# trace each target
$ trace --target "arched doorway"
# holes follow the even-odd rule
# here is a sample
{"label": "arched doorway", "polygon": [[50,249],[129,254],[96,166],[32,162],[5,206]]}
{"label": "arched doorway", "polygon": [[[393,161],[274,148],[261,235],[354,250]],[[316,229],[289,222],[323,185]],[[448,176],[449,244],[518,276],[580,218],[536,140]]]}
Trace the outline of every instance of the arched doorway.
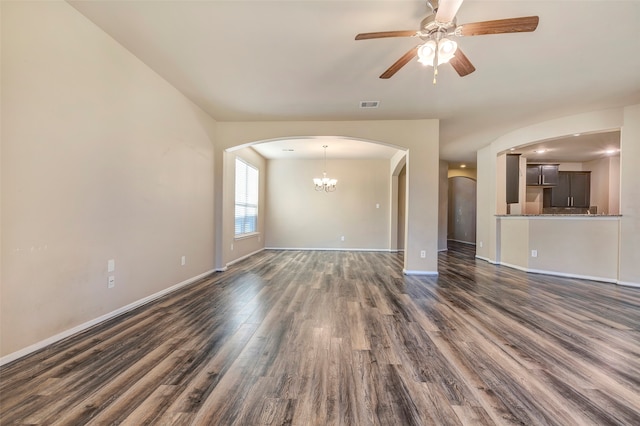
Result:
{"label": "arched doorway", "polygon": [[[356,250],[397,251],[398,192],[397,181],[399,172],[406,162],[406,151],[400,147],[359,138],[315,136],[311,137],[280,138],[258,141],[226,149],[223,154],[223,215],[222,240],[223,260],[225,265],[239,260],[264,248],[289,249]],[[231,221],[234,217],[234,164],[239,159],[257,168],[259,177],[258,230],[250,235],[236,238],[232,233]],[[330,194],[315,191],[311,181],[324,170],[328,171],[330,176],[338,179],[338,189]],[[401,197],[405,203],[406,197],[403,190]],[[401,219],[405,218],[403,205]]]}

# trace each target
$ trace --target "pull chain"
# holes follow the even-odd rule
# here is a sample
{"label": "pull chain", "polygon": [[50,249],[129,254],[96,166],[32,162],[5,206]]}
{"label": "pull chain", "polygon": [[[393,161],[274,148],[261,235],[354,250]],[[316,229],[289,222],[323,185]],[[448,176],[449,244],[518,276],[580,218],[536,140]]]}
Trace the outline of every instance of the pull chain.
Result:
{"label": "pull chain", "polygon": [[435,86],[438,73],[438,57],[439,43],[439,39],[437,43],[436,42],[436,47],[435,52],[433,66],[434,69],[433,86],[434,84]]}

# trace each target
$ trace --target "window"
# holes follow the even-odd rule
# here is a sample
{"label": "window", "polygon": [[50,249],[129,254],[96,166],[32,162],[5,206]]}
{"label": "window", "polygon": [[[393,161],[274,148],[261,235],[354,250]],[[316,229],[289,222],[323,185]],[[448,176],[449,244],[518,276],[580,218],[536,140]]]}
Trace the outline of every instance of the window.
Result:
{"label": "window", "polygon": [[235,184],[235,229],[234,233],[235,237],[257,232],[258,194],[258,170],[240,159],[236,158],[235,167],[236,165]]}

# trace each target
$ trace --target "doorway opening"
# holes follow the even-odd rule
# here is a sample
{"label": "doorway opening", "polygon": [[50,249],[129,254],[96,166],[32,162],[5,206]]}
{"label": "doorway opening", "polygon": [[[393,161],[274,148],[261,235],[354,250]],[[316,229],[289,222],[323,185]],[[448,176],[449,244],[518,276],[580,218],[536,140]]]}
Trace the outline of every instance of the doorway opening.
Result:
{"label": "doorway opening", "polygon": [[475,245],[476,239],[476,181],[471,178],[463,176],[449,177],[448,214],[448,220],[447,239],[450,240]]}

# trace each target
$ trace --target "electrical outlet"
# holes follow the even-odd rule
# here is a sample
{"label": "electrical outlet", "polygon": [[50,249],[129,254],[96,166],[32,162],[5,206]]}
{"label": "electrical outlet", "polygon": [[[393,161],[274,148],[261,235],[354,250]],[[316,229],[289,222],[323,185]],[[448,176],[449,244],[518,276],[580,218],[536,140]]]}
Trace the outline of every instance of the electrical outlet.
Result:
{"label": "electrical outlet", "polygon": [[341,236],[341,241],[345,241],[345,236]]}
{"label": "electrical outlet", "polygon": [[378,203],[376,203],[376,209],[379,209],[380,208],[380,204]]}
{"label": "electrical outlet", "polygon": [[481,240],[479,243],[479,247],[482,248],[483,247],[483,243]]}
{"label": "electrical outlet", "polygon": [[538,251],[536,250],[531,250],[531,257],[536,258],[537,258],[538,254]]}
{"label": "electrical outlet", "polygon": [[231,251],[235,250],[234,249],[234,245],[232,242],[230,249],[231,247]]}
{"label": "electrical outlet", "polygon": [[181,259],[181,266],[184,266],[186,263],[186,256],[182,256]]}
{"label": "electrical outlet", "polygon": [[423,249],[420,253],[420,257],[422,258],[426,258],[426,251],[424,250]]}
{"label": "electrical outlet", "polygon": [[113,288],[115,285],[115,276],[109,276],[108,279],[108,288]]}

